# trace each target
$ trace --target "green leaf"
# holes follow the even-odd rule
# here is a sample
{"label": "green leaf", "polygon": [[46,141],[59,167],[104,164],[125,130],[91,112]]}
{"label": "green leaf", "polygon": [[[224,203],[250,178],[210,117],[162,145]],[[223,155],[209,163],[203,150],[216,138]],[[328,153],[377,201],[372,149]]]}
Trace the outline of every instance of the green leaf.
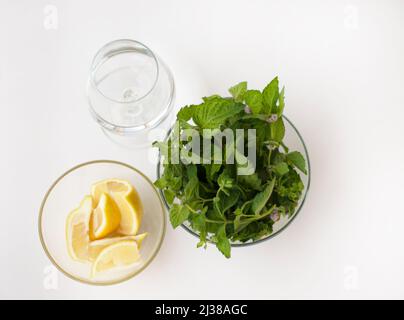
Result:
{"label": "green leaf", "polygon": [[279,95],[279,88],[278,77],[275,77],[266,87],[263,91],[262,95],[263,97],[263,103],[264,107],[263,109],[264,113],[268,115],[271,114],[276,107],[276,103],[278,99]]}
{"label": "green leaf", "polygon": [[162,189],[164,189],[168,184],[167,180],[165,176],[162,176],[162,177],[155,181],[154,184],[157,188]]}
{"label": "green leaf", "polygon": [[246,104],[251,110],[253,114],[259,114],[263,107],[262,99],[262,95],[260,91],[258,90],[249,90],[244,94],[244,99]]}
{"label": "green leaf", "polygon": [[238,181],[241,185],[246,186],[247,188],[256,190],[260,191],[262,188],[261,183],[262,185],[262,182],[257,173],[253,173],[255,174],[247,175],[241,175],[237,177]]}
{"label": "green leaf", "polygon": [[243,212],[242,208],[238,207],[234,212],[235,216],[238,216],[243,214]]}
{"label": "green leaf", "polygon": [[240,82],[240,83],[230,88],[229,91],[236,102],[242,102],[245,94],[247,90],[247,82]]}
{"label": "green leaf", "polygon": [[190,105],[192,106],[186,106],[180,109],[178,113],[177,114],[177,119],[180,120],[185,121],[189,121],[192,117],[194,113],[196,106],[194,105]]}
{"label": "green leaf", "polygon": [[226,258],[230,258],[231,254],[231,248],[229,240],[226,235],[226,225],[224,224],[217,230],[216,237],[216,246],[220,251]]}
{"label": "green leaf", "polygon": [[269,199],[273,191],[276,179],[273,179],[265,188],[264,190],[256,195],[253,200],[251,208],[253,213],[257,216],[265,206]]}
{"label": "green leaf", "polygon": [[234,179],[231,178],[226,170],[224,170],[219,176],[217,181],[219,186],[221,190],[227,194],[226,189],[229,189],[233,187],[234,183]]}
{"label": "green leaf", "polygon": [[271,136],[271,138],[275,141],[279,143],[282,142],[283,139],[285,135],[285,128],[284,123],[282,118],[280,118],[275,122],[270,124]]}
{"label": "green leaf", "polygon": [[188,179],[195,178],[197,178],[197,166],[194,164],[189,164],[188,166],[187,164],[186,170]]}
{"label": "green leaf", "polygon": [[195,165],[188,165],[187,168],[188,181],[184,189],[185,198],[188,200],[192,199],[198,196],[199,194],[199,181],[197,175],[197,169]]}
{"label": "green leaf", "polygon": [[241,225],[241,221],[242,217],[241,215],[242,211],[238,208],[236,211],[237,213],[237,210],[240,210],[239,214],[236,214],[236,216],[234,220],[233,227],[234,225],[234,229],[237,233],[237,231],[240,227]]}
{"label": "green leaf", "polygon": [[205,215],[208,208],[209,207],[204,207],[200,213],[194,214],[192,216],[192,220],[191,222],[193,227],[199,232],[206,227],[206,217]]}
{"label": "green leaf", "polygon": [[277,113],[278,117],[280,117],[282,116],[285,104],[284,96],[285,88],[283,87],[280,93],[279,98],[279,103]]}
{"label": "green leaf", "polygon": [[185,206],[177,204],[175,204],[171,207],[170,212],[170,221],[174,229],[180,225],[185,221],[187,220],[190,213],[189,209]]}
{"label": "green leaf", "polygon": [[225,220],[225,212],[235,205],[239,199],[240,193],[238,190],[233,189],[231,190],[230,190],[226,193],[222,192],[218,192],[217,196],[213,199],[214,207],[215,211],[220,215],[223,220]]}
{"label": "green leaf", "polygon": [[174,191],[178,191],[181,189],[182,185],[182,165],[178,164],[179,165],[169,164],[164,166],[164,171],[162,177],[158,180],[157,180],[155,184],[157,188],[163,189],[166,187]]}
{"label": "green leaf", "polygon": [[294,151],[287,154],[286,157],[287,160],[301,171],[306,174],[307,174],[306,166],[306,162],[303,156],[300,152],[296,151]]}
{"label": "green leaf", "polygon": [[235,103],[231,100],[220,98],[214,98],[198,106],[195,110],[192,118],[195,123],[196,124],[203,129],[214,129],[219,127],[224,124],[225,120],[241,112],[244,108],[243,104]]}
{"label": "green leaf", "polygon": [[166,202],[167,200],[168,205],[172,205],[173,202],[175,197],[175,193],[171,190],[170,189],[166,189],[163,191]]}
{"label": "green leaf", "polygon": [[199,193],[199,182],[197,178],[191,178],[193,179],[189,180],[185,186],[185,191],[184,189],[185,197],[188,200],[193,199],[197,197]]}
{"label": "green leaf", "polygon": [[220,95],[215,94],[210,96],[204,97],[201,99],[205,102],[211,100],[215,98],[221,98]]}
{"label": "green leaf", "polygon": [[182,185],[182,178],[178,177],[172,177],[169,182],[169,188],[175,191],[179,191],[181,189]]}
{"label": "green leaf", "polygon": [[221,202],[223,210],[223,212],[227,211],[228,210],[236,204],[239,199],[240,193],[241,192],[236,189],[231,189],[233,190],[230,190],[229,194],[224,197],[221,197]]}
{"label": "green leaf", "polygon": [[199,232],[200,240],[197,245],[198,248],[206,245],[206,238],[207,234],[206,225],[206,212],[208,209],[208,207],[204,207],[200,213],[191,215],[191,224],[194,230],[198,232]]}
{"label": "green leaf", "polygon": [[218,173],[222,165],[223,164],[217,164],[213,163],[207,166],[208,167],[209,167],[208,171],[209,173],[208,179],[209,177],[209,179],[213,179],[216,173]]}
{"label": "green leaf", "polygon": [[280,176],[282,176],[289,172],[289,170],[288,165],[284,162],[279,162],[274,168],[275,173]]}

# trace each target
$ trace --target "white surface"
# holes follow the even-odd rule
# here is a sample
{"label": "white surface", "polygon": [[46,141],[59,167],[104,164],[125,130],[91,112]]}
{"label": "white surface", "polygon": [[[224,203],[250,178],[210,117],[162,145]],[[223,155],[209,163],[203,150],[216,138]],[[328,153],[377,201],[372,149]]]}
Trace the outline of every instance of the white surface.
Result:
{"label": "white surface", "polygon": [[[0,298],[313,298],[404,298],[404,201],[404,124],[404,1],[353,0],[259,1],[139,1],[22,1],[0,0],[0,48],[1,164]],[[103,288],[84,285],[59,275],[56,289],[50,289],[45,276],[50,263],[43,252],[37,234],[37,214],[43,196],[50,185],[61,173],[80,162],[103,158],[124,161],[141,169],[151,178],[155,178],[155,168],[144,153],[119,148],[107,139],[90,117],[85,100],[85,83],[91,58],[104,43],[117,38],[132,38],[142,41],[163,57],[174,73],[177,87],[177,107],[197,101],[202,96],[215,93],[225,93],[228,87],[245,79],[254,87],[261,88],[276,74],[287,87],[286,113],[300,130],[308,146],[312,164],[312,186],[304,209],[287,231],[263,244],[233,251],[233,257],[227,261],[211,246],[207,251],[195,249],[196,240],[181,230],[167,229],[167,235],[159,255],[147,270],[137,277],[121,285]],[[47,7],[50,3],[58,9],[58,29],[49,29]]]}

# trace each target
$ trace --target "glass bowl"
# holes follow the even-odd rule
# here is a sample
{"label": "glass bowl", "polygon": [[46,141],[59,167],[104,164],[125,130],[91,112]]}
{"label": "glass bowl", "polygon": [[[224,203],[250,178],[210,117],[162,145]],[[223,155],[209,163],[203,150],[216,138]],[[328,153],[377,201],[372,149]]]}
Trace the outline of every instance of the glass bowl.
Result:
{"label": "glass bowl", "polygon": [[[250,240],[246,242],[234,241],[230,241],[231,247],[240,247],[247,246],[259,243],[269,239],[277,235],[287,227],[295,218],[301,210],[305,201],[310,186],[311,170],[308,152],[306,146],[302,137],[294,125],[287,117],[283,115],[285,130],[284,144],[288,147],[290,151],[298,151],[302,154],[306,161],[307,167],[307,175],[300,173],[300,175],[304,184],[304,190],[295,211],[293,215],[289,217],[281,217],[273,226],[273,231],[272,233],[257,240]],[[180,225],[188,232],[199,239],[199,234],[192,229],[188,221]],[[157,178],[160,178],[163,170],[163,163],[161,154],[159,152],[157,168]],[[159,190],[160,194],[168,211],[170,209],[163,192]],[[166,136],[166,141],[171,133],[171,129]],[[212,242],[208,234],[207,241],[211,243]]]}
{"label": "glass bowl", "polygon": [[[98,160],[77,165],[60,176],[52,185],[44,197],[39,214],[39,235],[44,251],[55,266],[68,277],[88,284],[101,285],[115,284],[129,279],[138,274],[148,266],[158,253],[165,234],[165,210],[160,198],[153,184],[145,175],[135,168],[121,162],[105,160]],[[91,271],[91,264],[74,261],[69,255],[65,236],[66,232],[65,225],[68,214],[77,207],[84,196],[90,194],[92,184],[98,181],[111,178],[125,179],[131,183],[139,193],[144,211],[141,227],[138,234],[148,231],[148,235],[143,242],[140,250],[141,260],[135,264],[124,268],[117,268],[101,273],[94,278],[90,277]]]}

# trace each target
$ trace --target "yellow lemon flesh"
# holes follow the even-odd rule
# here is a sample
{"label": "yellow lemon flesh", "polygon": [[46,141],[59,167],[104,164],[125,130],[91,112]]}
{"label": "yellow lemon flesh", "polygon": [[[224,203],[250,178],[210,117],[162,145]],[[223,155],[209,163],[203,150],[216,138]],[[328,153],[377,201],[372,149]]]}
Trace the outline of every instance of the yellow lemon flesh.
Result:
{"label": "yellow lemon flesh", "polygon": [[123,240],[108,246],[103,249],[99,254],[93,264],[92,271],[92,277],[96,276],[98,273],[109,270],[116,267],[121,267],[128,266],[136,262],[140,259],[140,256],[137,242],[133,240]]}
{"label": "yellow lemon flesh", "polygon": [[92,211],[93,211],[93,201],[91,196],[85,196],[78,208],[72,211],[69,215],[67,219],[66,226],[66,232],[68,251],[73,260],[84,261],[88,260],[90,238],[89,240],[89,223]]}
{"label": "yellow lemon flesh", "polygon": [[98,182],[92,186],[92,195],[95,202],[99,202],[103,193],[109,194],[113,199],[119,208],[121,216],[120,225],[117,232],[122,235],[136,235],[139,229],[142,220],[143,210],[138,193],[128,181],[117,179],[109,179]]}
{"label": "yellow lemon flesh", "polygon": [[97,202],[97,205],[93,212],[90,223],[90,236],[91,240],[104,238],[116,230],[117,230],[120,225],[121,221],[121,217],[119,209],[113,199],[106,193],[101,193],[101,194]]}
{"label": "yellow lemon flesh", "polygon": [[138,248],[139,250],[141,246],[144,239],[147,235],[147,233],[143,233],[135,236],[131,236],[115,237],[107,238],[90,242],[89,249],[89,259],[90,261],[94,261],[103,249],[112,244],[116,243],[120,241],[129,240],[133,240],[137,242]]}

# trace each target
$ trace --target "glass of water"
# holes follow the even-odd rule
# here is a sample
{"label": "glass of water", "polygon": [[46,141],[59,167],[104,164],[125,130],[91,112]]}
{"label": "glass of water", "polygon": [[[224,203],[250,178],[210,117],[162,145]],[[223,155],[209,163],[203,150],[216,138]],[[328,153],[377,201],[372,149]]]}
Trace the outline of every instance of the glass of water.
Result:
{"label": "glass of water", "polygon": [[124,39],[110,42],[101,48],[94,57],[91,67],[87,89],[87,93],[91,114],[100,125],[106,134],[115,142],[128,146],[145,146],[152,142],[149,136],[150,130],[165,123],[169,126],[169,118],[174,102],[175,90],[173,78],[171,72],[161,59],[157,56],[146,46],[138,41]]}

